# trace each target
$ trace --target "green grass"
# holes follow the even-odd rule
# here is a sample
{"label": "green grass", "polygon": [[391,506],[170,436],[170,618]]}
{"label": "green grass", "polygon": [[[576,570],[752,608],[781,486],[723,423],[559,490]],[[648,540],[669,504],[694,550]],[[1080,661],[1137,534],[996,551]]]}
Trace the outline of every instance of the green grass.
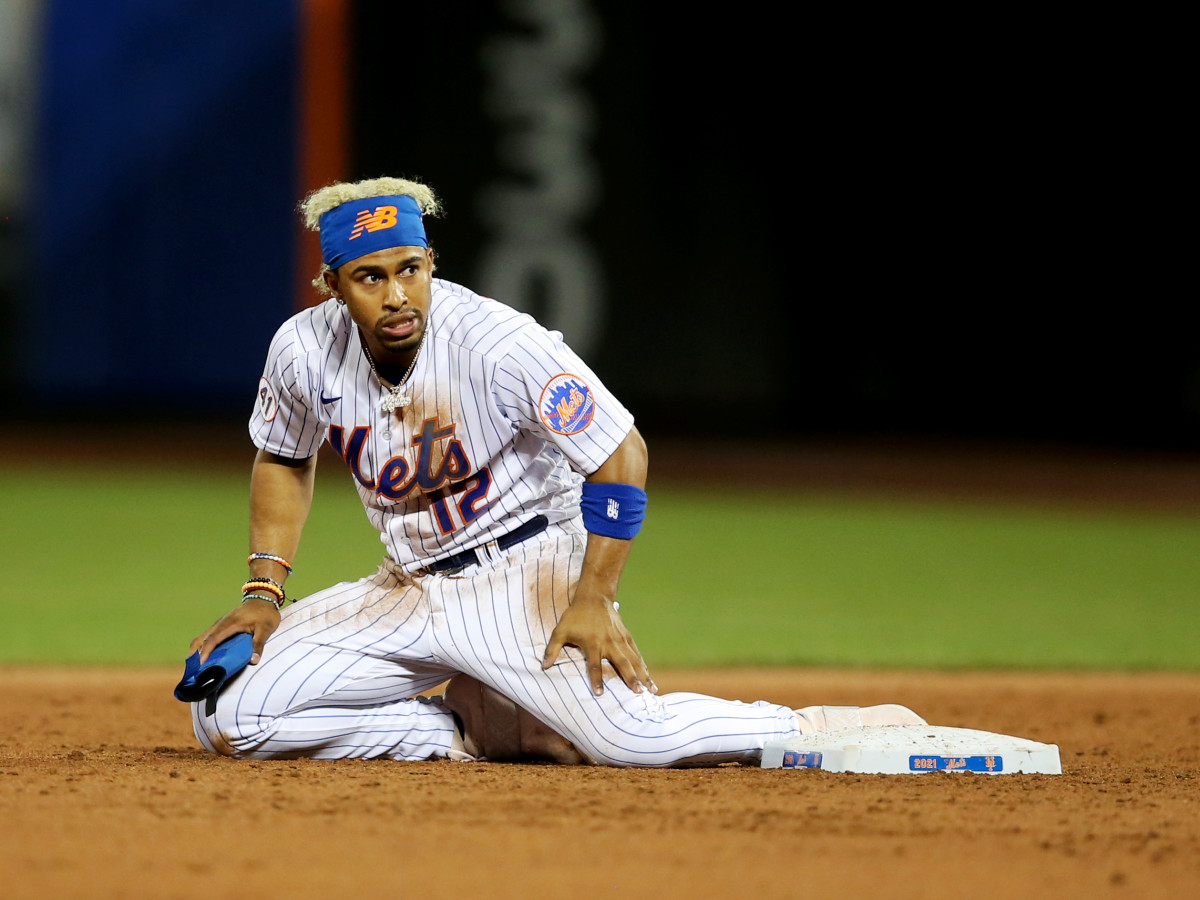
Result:
{"label": "green grass", "polygon": [[642,652],[661,664],[807,664],[891,666],[1192,669],[1200,667],[1200,616],[1196,616],[1196,588],[1200,581],[1200,523],[1185,517],[1035,511],[1008,506],[981,507],[823,498],[774,498],[749,502],[728,496],[671,494],[654,497],[653,518],[644,531],[622,587],[622,613],[637,624]]}
{"label": "green grass", "polygon": [[[0,662],[181,663],[191,638],[237,604],[246,574],[248,490],[248,467],[245,474],[162,470],[151,475],[105,471],[68,482],[57,472],[9,469],[0,476]],[[344,474],[320,480],[296,575],[288,583],[289,593],[299,597],[339,580],[358,578],[378,565],[384,552]]]}
{"label": "green grass", "polygon": [[[657,491],[622,583],[622,612],[651,665],[794,664],[862,666],[1200,669],[1200,616],[1196,615],[1196,591],[1200,581],[1200,524],[1185,516],[1065,511],[806,496],[775,497]],[[244,575],[248,475],[168,469],[137,474],[81,472],[75,481],[56,471],[10,468],[0,476],[0,662],[181,663],[189,639],[235,604]],[[344,472],[324,469],[289,593],[298,596],[372,570],[384,553]]]}

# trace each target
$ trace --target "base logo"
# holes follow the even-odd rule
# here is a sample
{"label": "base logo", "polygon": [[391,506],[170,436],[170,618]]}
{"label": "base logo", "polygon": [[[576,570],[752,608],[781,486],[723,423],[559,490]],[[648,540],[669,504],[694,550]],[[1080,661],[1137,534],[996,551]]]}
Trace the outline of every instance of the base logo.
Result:
{"label": "base logo", "polygon": [[998,773],[1004,771],[1003,758],[997,755],[948,757],[942,756],[915,756],[910,756],[909,763],[909,771],[960,771]]}
{"label": "base logo", "polygon": [[586,383],[576,375],[565,373],[556,376],[545,387],[539,401],[539,411],[542,421],[551,430],[562,435],[573,435],[582,431],[591,423],[595,410],[595,403],[593,393]]}
{"label": "base logo", "polygon": [[785,751],[782,759],[781,768],[809,768],[820,769],[822,761],[822,753],[816,752]]}

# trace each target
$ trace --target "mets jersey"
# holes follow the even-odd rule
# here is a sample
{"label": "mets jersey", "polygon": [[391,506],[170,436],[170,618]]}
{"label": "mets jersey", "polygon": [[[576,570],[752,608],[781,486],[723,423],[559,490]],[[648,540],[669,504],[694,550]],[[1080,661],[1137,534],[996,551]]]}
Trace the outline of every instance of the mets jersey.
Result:
{"label": "mets jersey", "polygon": [[386,389],[374,374],[362,350],[361,336],[346,307],[333,299],[294,315],[280,327],[271,344],[249,428],[255,446],[280,457],[311,458],[326,439],[349,468],[367,513],[392,559],[407,572],[499,537],[541,513],[552,523],[578,514],[581,482],[609,458],[632,428],[633,418],[557,333],[545,329],[530,316],[450,282],[434,279],[424,342],[404,388],[412,404],[390,413],[380,409]]}

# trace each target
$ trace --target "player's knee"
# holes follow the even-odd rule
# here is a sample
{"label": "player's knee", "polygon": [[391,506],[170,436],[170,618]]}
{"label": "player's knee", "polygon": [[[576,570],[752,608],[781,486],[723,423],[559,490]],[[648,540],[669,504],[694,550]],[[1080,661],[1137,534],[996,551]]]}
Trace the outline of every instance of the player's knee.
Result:
{"label": "player's knee", "polygon": [[265,742],[267,735],[264,729],[256,725],[245,727],[238,727],[238,721],[232,717],[221,717],[215,709],[207,714],[201,708],[202,704],[194,704],[193,721],[195,735],[203,748],[215,754],[238,759],[254,758],[256,750]]}

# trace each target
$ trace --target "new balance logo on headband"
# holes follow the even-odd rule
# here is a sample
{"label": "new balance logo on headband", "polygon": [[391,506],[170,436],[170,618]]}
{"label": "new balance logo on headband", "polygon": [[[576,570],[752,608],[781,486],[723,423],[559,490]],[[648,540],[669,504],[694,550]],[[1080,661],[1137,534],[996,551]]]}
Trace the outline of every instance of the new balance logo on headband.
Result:
{"label": "new balance logo on headband", "polygon": [[[348,201],[321,215],[319,225],[323,261],[333,270],[350,261],[378,251],[396,247],[429,246],[417,200],[407,195],[387,195]],[[361,209],[364,204],[370,204],[369,208]]]}
{"label": "new balance logo on headband", "polygon": [[355,220],[353,230],[347,240],[353,240],[359,237],[364,230],[372,232],[393,228],[397,223],[397,206],[379,206],[372,212],[366,209],[359,212]]}

